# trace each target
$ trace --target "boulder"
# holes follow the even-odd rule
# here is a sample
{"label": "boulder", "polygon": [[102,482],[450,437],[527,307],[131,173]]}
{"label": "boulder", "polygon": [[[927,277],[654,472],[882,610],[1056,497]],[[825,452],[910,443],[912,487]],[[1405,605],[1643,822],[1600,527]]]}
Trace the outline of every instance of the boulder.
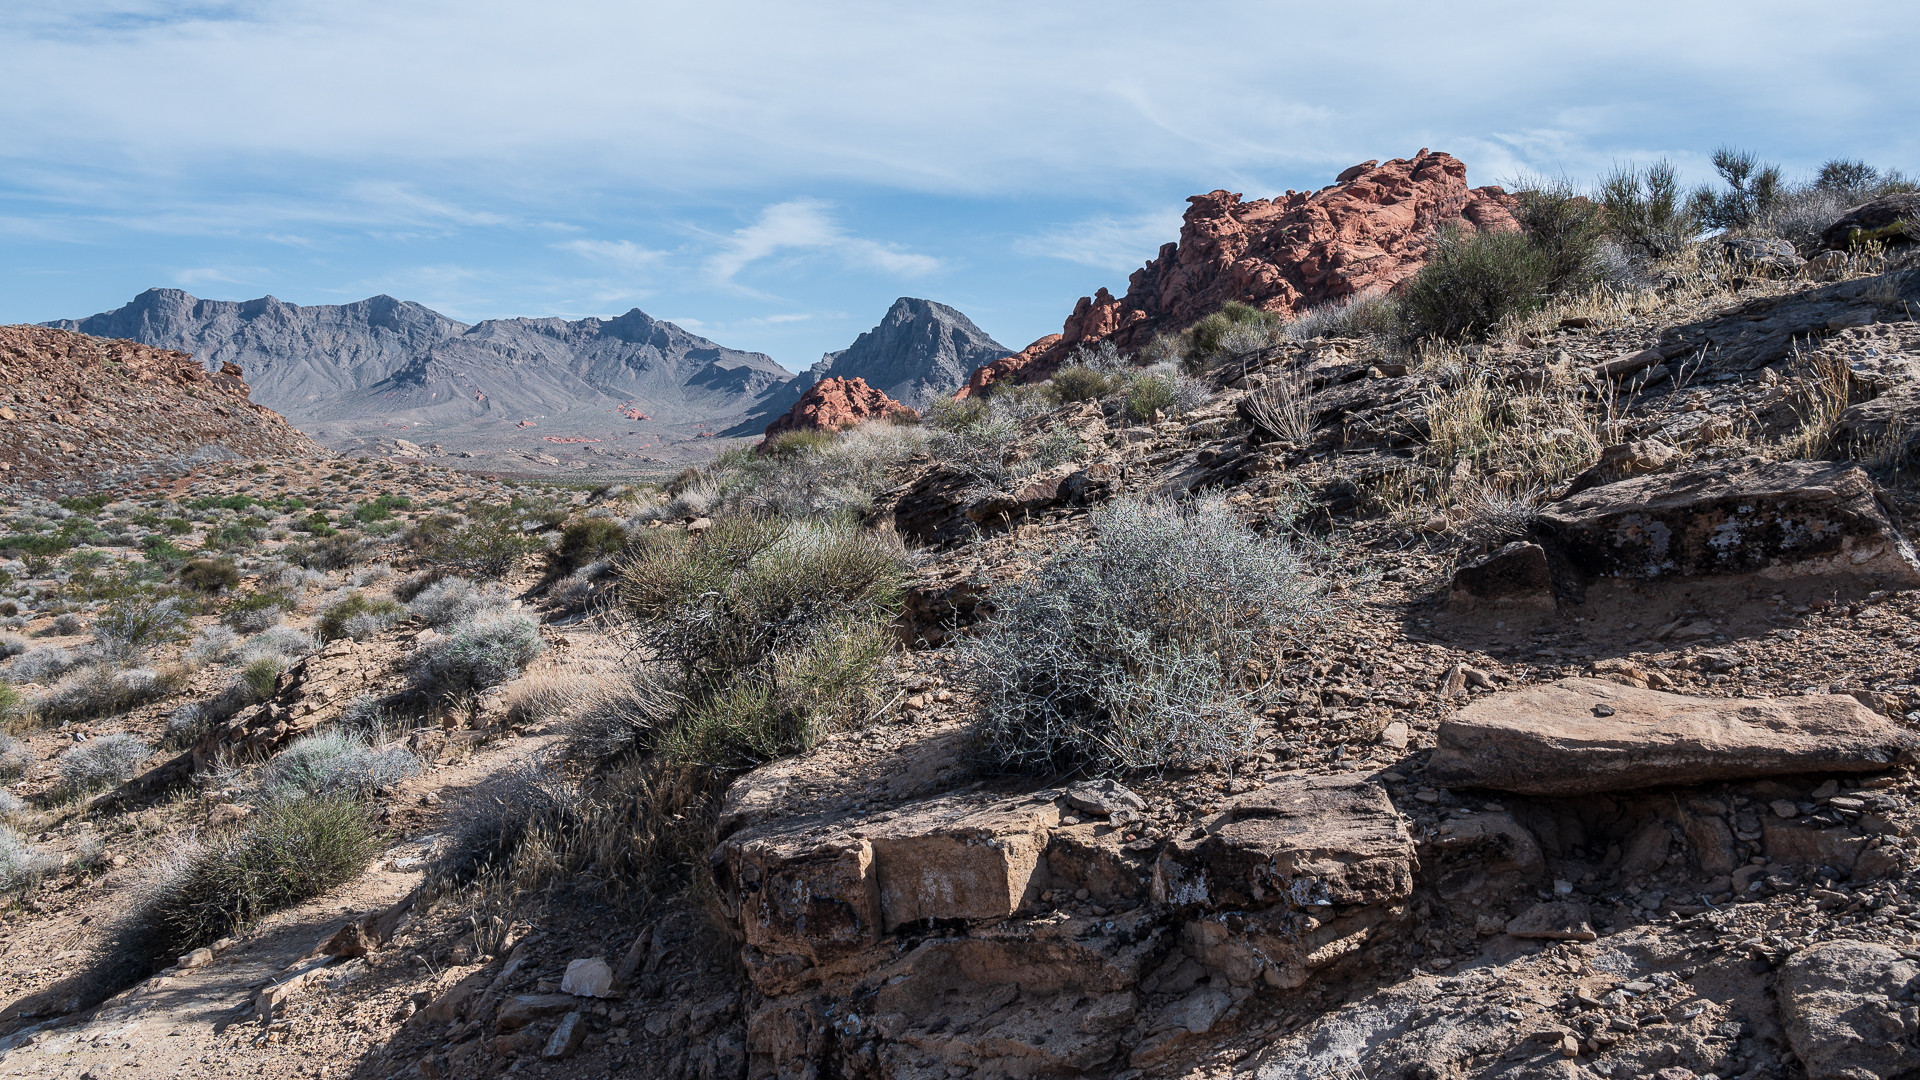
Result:
{"label": "boulder", "polygon": [[912,417],[915,411],[867,384],[862,377],[847,378],[826,378],[809,388],[785,415],[778,417],[767,425],[761,447],[766,447],[771,440],[790,431],[838,431],[870,420]]}
{"label": "boulder", "polygon": [[1131,275],[1125,296],[1116,298],[1104,288],[1079,300],[1059,336],[1052,335],[974,372],[961,396],[978,393],[999,381],[1034,382],[1048,377],[1080,346],[1108,339],[1125,351],[1137,350],[1159,333],[1181,330],[1233,300],[1294,317],[1315,307],[1388,291],[1420,270],[1437,231],[1449,225],[1500,231],[1516,229],[1511,197],[1498,187],[1468,188],[1465,164],[1448,154],[1423,149],[1412,158],[1365,162],[1341,172],[1333,184],[1313,192],[1289,192],[1271,199],[1250,200],[1224,189],[1190,197],[1177,242],[1163,245],[1157,256]]}
{"label": "boulder", "polygon": [[1722,251],[1731,261],[1748,266],[1791,273],[1799,270],[1807,261],[1798,255],[1792,243],[1786,240],[1745,237],[1741,238],[1723,238],[1719,241]]}
{"label": "boulder", "polygon": [[1536,519],[1536,535],[1550,552],[1583,576],[1645,579],[1742,574],[1771,579],[1850,579],[1898,589],[1920,586],[1920,565],[1878,501],[1871,477],[1856,464],[1809,461],[1776,462],[1749,457],[1677,473],[1646,476],[1592,488],[1549,505]]}
{"label": "boulder", "polygon": [[1518,607],[1553,612],[1555,605],[1548,562],[1544,549],[1532,542],[1516,541],[1459,567],[1453,576],[1449,602],[1456,610],[1471,610],[1483,607],[1507,608]]}
{"label": "boulder", "polygon": [[1533,795],[1564,796],[1801,773],[1878,771],[1914,756],[1920,737],[1890,722],[1848,695],[1819,695],[1763,700],[1697,698],[1632,687],[1595,679],[1574,678],[1489,695],[1473,702],[1442,723],[1427,773],[1434,782],[1454,787],[1483,788]]}
{"label": "boulder", "polygon": [[1912,997],[1920,987],[1920,965],[1885,945],[1856,941],[1832,941],[1808,947],[1791,956],[1781,971],[1778,995],[1785,1033],[1809,1080],[1892,1080],[1913,1075],[1920,1066],[1920,1018]]}
{"label": "boulder", "polygon": [[1920,221],[1920,193],[1904,192],[1877,198],[1850,209],[1822,233],[1822,245],[1830,249],[1843,250],[1868,242],[1892,243],[1909,241],[1915,237],[1911,222]]}
{"label": "boulder", "polygon": [[1920,443],[1920,383],[1906,382],[1870,400],[1854,404],[1845,409],[1835,421],[1837,440],[1870,454],[1895,450],[1890,441],[1898,439],[1902,450],[1911,453]]}
{"label": "boulder", "polygon": [[1591,488],[1663,471],[1676,462],[1680,455],[1678,450],[1658,439],[1648,438],[1604,447],[1596,464],[1574,477],[1565,495],[1572,495]]}
{"label": "boulder", "polygon": [[604,958],[594,957],[571,960],[564,973],[560,989],[564,993],[582,997],[606,998],[616,996],[614,973]]}

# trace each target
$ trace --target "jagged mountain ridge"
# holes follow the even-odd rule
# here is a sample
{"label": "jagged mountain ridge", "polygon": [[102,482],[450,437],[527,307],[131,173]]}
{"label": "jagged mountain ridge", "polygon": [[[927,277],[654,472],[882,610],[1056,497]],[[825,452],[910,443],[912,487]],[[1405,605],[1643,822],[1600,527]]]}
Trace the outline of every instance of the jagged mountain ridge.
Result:
{"label": "jagged mountain ridge", "polygon": [[972,370],[1012,353],[955,308],[922,298],[900,297],[877,325],[859,336],[850,347],[826,355],[807,372],[809,386],[828,378],[863,378],[868,385],[913,408],[921,409],[965,384]]}

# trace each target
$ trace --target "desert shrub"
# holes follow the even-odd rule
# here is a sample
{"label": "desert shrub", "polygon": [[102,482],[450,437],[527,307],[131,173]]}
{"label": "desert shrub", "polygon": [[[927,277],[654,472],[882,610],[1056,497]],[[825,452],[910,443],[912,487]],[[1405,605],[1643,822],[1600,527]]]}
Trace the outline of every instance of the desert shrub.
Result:
{"label": "desert shrub", "polygon": [[869,422],[838,433],[810,433],[826,437],[785,444],[780,452],[769,454],[730,454],[715,464],[707,486],[690,485],[666,507],[667,517],[724,510],[797,518],[818,518],[865,513],[876,493],[891,482],[895,466],[925,446],[925,435],[915,428]]}
{"label": "desert shrub", "polygon": [[927,448],[932,456],[956,470],[994,485],[1002,486],[1044,467],[1030,457],[1009,463],[1010,452],[1021,447],[1022,422],[1044,411],[1009,390],[984,401],[972,398],[958,402],[943,399],[930,406],[924,425],[928,430]]}
{"label": "desert shrub", "polygon": [[178,635],[188,616],[181,602],[175,599],[152,600],[138,597],[131,597],[111,603],[95,618],[92,626],[97,648],[102,655],[112,660],[129,661],[144,658],[154,647]]}
{"label": "desert shrub", "polygon": [[351,516],[362,523],[370,523],[388,520],[395,509],[410,509],[412,504],[408,497],[389,494],[383,494],[355,508]]}
{"label": "desert shrub", "polygon": [[624,569],[620,596],[649,662],[665,668],[666,689],[679,697],[675,727],[660,736],[679,759],[730,769],[798,750],[824,731],[858,717],[886,644],[880,627],[897,614],[905,561],[897,545],[846,522],[795,524],[770,518],[721,519],[703,538],[664,542],[643,552]]}
{"label": "desert shrub", "polygon": [[758,451],[761,455],[777,458],[791,458],[823,450],[834,442],[837,432],[817,429],[801,429],[784,432],[767,440]]}
{"label": "desert shrub", "polygon": [[324,642],[349,637],[359,639],[378,632],[396,622],[405,615],[405,609],[393,601],[386,599],[376,600],[357,590],[350,592],[322,610],[316,622],[316,628]]}
{"label": "desert shrub", "polygon": [[278,800],[314,796],[334,796],[357,799],[365,798],[378,789],[390,786],[420,771],[420,761],[402,745],[375,746],[362,733],[339,730],[306,735],[281,751],[269,764],[261,780],[261,790],[267,799]]}
{"label": "desert shrub", "polygon": [[195,665],[223,662],[234,653],[239,638],[233,629],[224,625],[216,625],[197,630],[183,655],[186,661]]}
{"label": "desert shrub", "polygon": [[580,703],[569,732],[569,758],[598,763],[653,750],[663,732],[671,727],[684,701],[665,686],[663,681],[644,671],[631,671],[617,681],[600,687]]}
{"label": "desert shrub", "polygon": [[1602,179],[1598,195],[1604,211],[1604,226],[1613,238],[1630,251],[1659,258],[1679,252],[1700,230],[1682,194],[1676,168],[1669,162],[1661,159],[1642,171],[1634,166],[1621,166]]}
{"label": "desert shrub", "polygon": [[1727,189],[1718,192],[1710,185],[1699,186],[1689,198],[1688,211],[1707,228],[1725,231],[1742,231],[1761,222],[1776,206],[1785,187],[1779,166],[1760,163],[1752,153],[1722,146],[1713,153],[1712,162]]}
{"label": "desert shrub", "polygon": [[24,813],[27,808],[26,802],[17,795],[10,791],[0,789],[0,819],[12,818]]}
{"label": "desert shrub", "polygon": [[0,634],[0,659],[12,658],[22,654],[29,650],[31,646],[27,640],[15,634]]}
{"label": "desert shrub", "polygon": [[1427,265],[1405,284],[1400,307],[1409,335],[1417,339],[1457,339],[1484,335],[1508,316],[1525,314],[1542,304],[1551,272],[1548,260],[1524,233],[1446,229],[1435,239]]}
{"label": "desert shrub", "polygon": [[429,567],[403,578],[393,586],[392,593],[399,602],[409,604],[430,586],[452,575],[442,567]]}
{"label": "desert shrub", "polygon": [[1049,383],[1050,389],[1056,400],[1063,404],[1104,398],[1114,392],[1117,383],[1110,373],[1079,365],[1069,365],[1055,372]]}
{"label": "desert shrub", "polygon": [[76,745],[59,755],[57,765],[64,785],[70,792],[82,793],[123,781],[132,776],[152,754],[152,747],[130,734],[114,733],[96,737]]}
{"label": "desert shrub", "polygon": [[1470,542],[1491,547],[1526,538],[1539,511],[1544,494],[1538,489],[1515,488],[1481,483],[1456,496],[1457,504],[1467,516],[1459,532]]}
{"label": "desert shrub", "polygon": [[1311,441],[1315,416],[1310,385],[1303,370],[1276,371],[1266,384],[1243,399],[1237,409],[1252,428],[1257,441],[1276,440],[1303,447]]}
{"label": "desert shrub", "polygon": [[417,593],[407,606],[408,613],[435,627],[442,627],[471,618],[490,606],[504,606],[505,597],[491,596],[463,577],[444,577]]}
{"label": "desert shrub", "polygon": [[489,776],[454,806],[449,819],[457,823],[430,859],[424,875],[430,891],[443,891],[473,882],[491,872],[503,871],[529,846],[529,838],[540,837],[548,849],[565,846],[567,840],[579,833],[591,812],[588,800],[576,786],[556,771],[524,763]]}
{"label": "desert shrub", "polygon": [[53,621],[50,628],[51,633],[58,636],[76,636],[85,630],[85,624],[78,614],[73,612],[64,612],[56,617]]}
{"label": "desert shrub", "polygon": [[12,780],[24,774],[32,766],[34,759],[32,753],[23,741],[11,735],[0,733],[0,779]]}
{"label": "desert shrub", "polygon": [[376,583],[392,576],[393,570],[390,564],[383,562],[378,562],[361,566],[354,570],[350,577],[350,584],[357,588]]}
{"label": "desert shrub", "polygon": [[521,529],[517,516],[509,506],[469,506],[467,526],[450,533],[428,551],[432,558],[450,571],[477,578],[500,578],[518,570],[525,558],[538,544]]}
{"label": "desert shrub", "polygon": [[284,657],[276,654],[256,655],[248,661],[237,675],[237,681],[255,701],[264,700],[273,696],[276,690],[279,677],[288,667],[288,663]]}
{"label": "desert shrub", "polygon": [[1235,348],[1244,351],[1260,347],[1267,342],[1263,332],[1257,342],[1247,336],[1233,334],[1237,328],[1263,330],[1278,324],[1278,317],[1261,309],[1236,301],[1229,301],[1221,309],[1202,318],[1181,333],[1181,355],[1190,367],[1204,364],[1219,356],[1230,355],[1229,349]]}
{"label": "desert shrub", "polygon": [[421,650],[416,660],[414,674],[417,684],[444,692],[481,690],[510,681],[545,649],[536,620],[524,614],[504,611],[480,616],[452,627],[444,636]]}
{"label": "desert shrub", "polygon": [[285,550],[284,556],[304,567],[326,571],[344,570],[365,560],[367,551],[358,537],[348,533],[340,533],[322,538],[305,545],[289,545]]}
{"label": "desert shrub", "polygon": [[276,654],[291,660],[317,651],[320,646],[315,634],[282,624],[274,626],[248,639],[240,649],[242,660],[248,660],[263,654]]}
{"label": "desert shrub", "polygon": [[159,674],[148,668],[122,668],[109,663],[88,664],[65,677],[35,700],[33,709],[44,720],[55,722],[89,719],[118,713],[164,696],[170,689]]}
{"label": "desert shrub", "polygon": [[87,659],[85,655],[59,646],[41,645],[32,648],[14,657],[7,667],[8,678],[16,681],[43,684],[82,663]]}
{"label": "desert shrub", "polygon": [[1331,302],[1312,309],[1285,325],[1284,331],[1287,338],[1296,341],[1308,341],[1323,338],[1359,338],[1391,335],[1398,330],[1395,304],[1385,294],[1375,293]]}
{"label": "desert shrub", "polygon": [[963,654],[980,693],[984,747],[1004,767],[1038,773],[1082,768],[1105,773],[1229,762],[1249,747],[1257,728],[1248,707],[1247,663],[1280,633],[1299,629],[1317,610],[1317,590],[1299,553],[1285,541],[1257,536],[1222,504],[1127,500],[1099,513],[1094,538],[1061,552],[996,598],[999,613]]}
{"label": "desert shrub", "polygon": [[243,633],[257,633],[279,623],[285,612],[297,606],[298,598],[293,591],[278,586],[259,590],[237,598],[230,602],[221,616],[222,622],[233,630]]}
{"label": "desert shrub", "polygon": [[1587,287],[1601,279],[1600,245],[1606,230],[1603,205],[1578,193],[1568,181],[1545,181],[1516,194],[1517,218],[1543,264],[1545,292],[1557,294]]}
{"label": "desert shrub", "polygon": [[547,552],[545,575],[550,581],[562,578],[588,564],[618,555],[626,545],[626,530],[617,522],[603,517],[586,517],[569,522],[561,531],[558,545]]}
{"label": "desert shrub", "polygon": [[1124,412],[1128,419],[1137,422],[1151,422],[1160,418],[1162,414],[1171,414],[1176,400],[1176,388],[1172,377],[1156,375],[1143,375],[1130,381],[1124,400]]}
{"label": "desert shrub", "polygon": [[505,703],[509,722],[518,725],[536,723],[569,715],[604,696],[600,678],[580,672],[552,670],[530,674],[514,682],[506,694]]}
{"label": "desert shrub", "polygon": [[266,915],[318,895],[361,874],[379,847],[376,833],[363,807],[347,797],[270,801],[259,809],[238,832],[208,841],[183,853],[173,870],[157,888],[141,915],[155,959],[170,958],[247,928]]}
{"label": "desert shrub", "polygon": [[10,827],[0,824],[0,891],[10,892],[28,886],[55,865],[52,859],[37,852]]}

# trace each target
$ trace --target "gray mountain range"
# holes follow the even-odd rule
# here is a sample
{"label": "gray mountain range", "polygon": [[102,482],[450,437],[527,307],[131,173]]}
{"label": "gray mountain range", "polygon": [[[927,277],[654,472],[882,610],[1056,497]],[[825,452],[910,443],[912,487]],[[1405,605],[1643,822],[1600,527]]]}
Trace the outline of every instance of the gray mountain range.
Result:
{"label": "gray mountain range", "polygon": [[302,306],[269,297],[239,302],[202,300],[180,290],[150,288],[116,311],[46,325],[193,353],[212,371],[229,361],[242,367],[256,400],[336,449],[365,449],[400,438],[459,451],[670,462],[697,437],[756,435],[820,378],[858,376],[917,408],[963,384],[972,369],[1008,353],[956,309],[929,301],[902,297],[875,328],[797,377],[765,354],[731,349],[635,310],[611,319],[512,318],[463,324],[415,303],[379,296],[349,304]]}

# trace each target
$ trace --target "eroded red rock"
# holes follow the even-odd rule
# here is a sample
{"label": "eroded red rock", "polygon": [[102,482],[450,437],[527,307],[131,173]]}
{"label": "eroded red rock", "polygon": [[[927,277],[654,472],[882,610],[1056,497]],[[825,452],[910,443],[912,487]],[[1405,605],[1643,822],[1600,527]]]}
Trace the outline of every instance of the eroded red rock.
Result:
{"label": "eroded red rock", "polygon": [[764,432],[768,440],[790,431],[818,430],[837,431],[874,419],[913,415],[914,410],[867,384],[862,377],[847,378],[827,378],[811,387],[787,413],[771,422]]}
{"label": "eroded red rock", "polygon": [[1144,346],[1155,334],[1181,330],[1233,300],[1292,317],[1320,305],[1392,289],[1423,267],[1431,242],[1439,229],[1453,224],[1492,230],[1516,229],[1511,199],[1499,186],[1468,188],[1465,164],[1448,154],[1422,149],[1414,158],[1364,162],[1346,170],[1327,188],[1250,201],[1224,189],[1190,197],[1178,242],[1163,245],[1157,256],[1131,275],[1125,297],[1115,298],[1105,287],[1079,301],[1060,335],[1044,337],[1021,352],[975,371],[961,397],[1003,381],[1033,382],[1046,377],[1078,346],[1107,339],[1126,351]]}

